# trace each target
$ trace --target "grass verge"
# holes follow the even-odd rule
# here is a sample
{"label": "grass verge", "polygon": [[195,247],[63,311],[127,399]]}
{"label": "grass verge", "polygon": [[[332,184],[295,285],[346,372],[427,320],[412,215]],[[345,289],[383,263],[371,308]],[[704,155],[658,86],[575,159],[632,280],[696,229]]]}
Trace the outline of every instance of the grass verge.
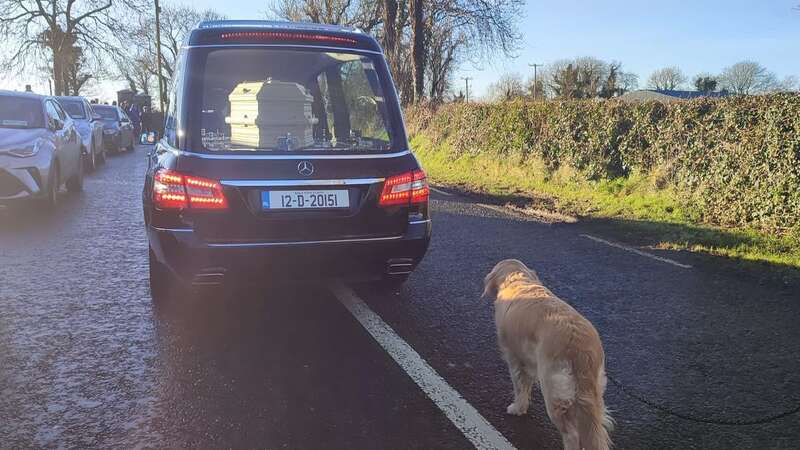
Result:
{"label": "grass verge", "polygon": [[773,264],[794,272],[800,269],[800,231],[783,235],[772,234],[756,230],[722,228],[699,223],[699,215],[688,207],[680,204],[670,190],[657,188],[659,174],[637,175],[614,180],[586,181],[566,167],[550,175],[540,163],[505,160],[481,154],[456,156],[445,144],[436,146],[423,134],[417,134],[410,142],[433,184],[452,188],[468,194],[477,195],[496,203],[577,216],[585,224],[595,224],[611,235],[625,238],[628,242],[660,249],[681,250],[729,258],[739,261]]}

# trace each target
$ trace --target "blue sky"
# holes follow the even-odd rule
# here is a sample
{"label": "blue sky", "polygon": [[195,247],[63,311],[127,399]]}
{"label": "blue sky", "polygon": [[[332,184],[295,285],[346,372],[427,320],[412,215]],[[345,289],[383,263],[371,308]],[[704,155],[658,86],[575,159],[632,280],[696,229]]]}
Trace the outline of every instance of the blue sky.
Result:
{"label": "blue sky", "polygon": [[[726,66],[745,59],[757,60],[782,78],[788,75],[800,76],[800,11],[793,9],[800,0],[716,0],[649,2],[629,0],[561,0],[555,1],[529,0],[519,26],[524,38],[516,58],[499,58],[483,63],[480,67],[464,66],[458,75],[460,87],[462,75],[473,77],[472,87],[474,94],[483,95],[488,84],[505,72],[517,72],[526,76],[532,73],[528,64],[533,62],[546,64],[559,59],[586,55],[608,60],[622,61],[625,70],[638,73],[642,88],[652,70],[669,65],[678,65],[689,78],[700,72],[718,73]],[[263,0],[241,0],[222,3],[217,0],[194,0],[191,4],[198,8],[213,8],[231,18],[263,18],[270,4]]]}
{"label": "blue sky", "polygon": [[[527,76],[533,72],[528,63],[547,63],[560,59],[586,55],[608,60],[622,61],[625,70],[637,73],[643,88],[650,73],[656,69],[670,65],[678,65],[689,78],[700,72],[718,73],[726,66],[745,59],[757,60],[782,78],[788,75],[800,76],[800,11],[792,9],[800,0],[679,0],[652,2],[631,0],[560,0],[554,1],[528,0],[520,26],[524,39],[517,58],[502,58],[484,63],[478,68],[465,66],[458,77],[467,76],[473,77],[474,92],[481,96],[489,83],[504,72],[517,72]],[[232,18],[250,18],[261,15],[269,8],[264,1],[242,0],[221,6],[217,0],[195,0],[193,5],[214,8]]]}

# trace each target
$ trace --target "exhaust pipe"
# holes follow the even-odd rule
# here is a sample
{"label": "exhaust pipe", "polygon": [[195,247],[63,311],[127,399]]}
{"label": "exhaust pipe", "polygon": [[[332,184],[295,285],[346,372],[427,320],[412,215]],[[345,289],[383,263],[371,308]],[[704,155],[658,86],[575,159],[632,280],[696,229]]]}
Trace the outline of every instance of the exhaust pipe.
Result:
{"label": "exhaust pipe", "polygon": [[399,258],[395,259],[392,259],[387,262],[387,275],[403,275],[410,274],[414,269],[414,263],[413,259],[409,258]]}

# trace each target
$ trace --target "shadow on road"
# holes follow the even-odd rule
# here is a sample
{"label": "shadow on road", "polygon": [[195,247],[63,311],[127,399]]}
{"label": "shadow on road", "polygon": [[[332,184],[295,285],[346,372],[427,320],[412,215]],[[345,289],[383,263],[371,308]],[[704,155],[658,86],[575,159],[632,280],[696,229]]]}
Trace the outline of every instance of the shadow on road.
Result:
{"label": "shadow on road", "polygon": [[[445,417],[432,407],[418,389],[368,336],[323,285],[306,284],[302,285],[251,285],[226,293],[183,297],[158,307],[155,312],[159,381],[156,395],[158,410],[152,427],[180,446],[295,448],[372,448],[378,441],[383,448],[462,448],[466,444]],[[403,430],[416,429],[420,434],[410,443]],[[167,448],[174,442],[160,443]]]}

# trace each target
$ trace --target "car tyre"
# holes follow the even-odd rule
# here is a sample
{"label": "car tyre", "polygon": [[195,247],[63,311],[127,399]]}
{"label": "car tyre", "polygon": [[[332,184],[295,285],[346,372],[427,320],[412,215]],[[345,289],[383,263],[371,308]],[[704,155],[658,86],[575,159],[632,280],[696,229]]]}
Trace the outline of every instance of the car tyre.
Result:
{"label": "car tyre", "polygon": [[94,172],[97,168],[98,163],[97,161],[97,157],[94,146],[92,143],[88,153],[88,158],[86,161],[86,167],[90,173]]}
{"label": "car tyre", "polygon": [[42,205],[45,210],[51,211],[55,209],[58,203],[58,194],[60,190],[60,172],[57,163],[54,162],[54,164],[49,173],[47,185],[47,191],[46,195],[42,200]]}
{"label": "car tyre", "polygon": [[84,178],[84,164],[83,157],[81,154],[81,160],[78,166],[78,173],[68,180],[67,181],[66,186],[68,191],[74,193],[80,192],[83,190]]}

